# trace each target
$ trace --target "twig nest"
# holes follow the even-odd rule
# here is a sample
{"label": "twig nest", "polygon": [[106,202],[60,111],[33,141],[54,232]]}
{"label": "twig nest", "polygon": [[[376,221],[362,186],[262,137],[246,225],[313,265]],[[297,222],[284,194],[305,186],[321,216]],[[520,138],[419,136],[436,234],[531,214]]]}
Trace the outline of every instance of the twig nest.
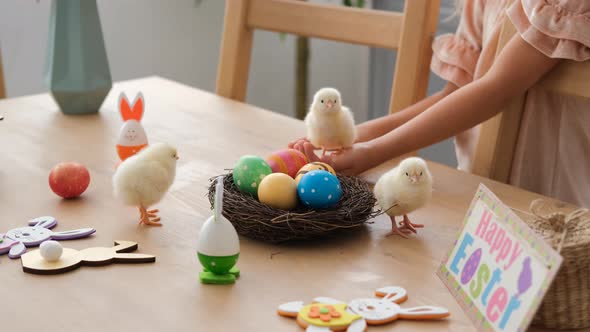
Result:
{"label": "twig nest", "polygon": [[[340,200],[336,204],[324,209],[315,209],[307,207],[300,202],[293,210],[285,210],[269,206],[260,202],[252,195],[241,192],[234,182],[232,173],[224,177],[223,215],[232,223],[240,235],[265,242],[276,243],[294,240],[305,240],[321,238],[349,229],[359,228],[372,218],[379,215],[382,211],[374,211],[376,200],[367,183],[356,177],[337,176],[342,192]],[[215,186],[214,181],[209,188],[209,198],[212,208],[214,203]]]}
{"label": "twig nest", "polygon": [[61,258],[63,251],[63,247],[58,241],[49,240],[41,243],[39,250],[41,255],[45,260],[49,262],[53,262],[57,261]]}

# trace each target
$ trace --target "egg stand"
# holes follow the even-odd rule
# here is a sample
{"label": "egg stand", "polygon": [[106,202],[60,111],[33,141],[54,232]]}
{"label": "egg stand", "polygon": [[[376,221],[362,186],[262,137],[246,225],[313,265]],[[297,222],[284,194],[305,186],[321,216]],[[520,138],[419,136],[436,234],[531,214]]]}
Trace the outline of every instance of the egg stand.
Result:
{"label": "egg stand", "polygon": [[240,270],[235,265],[239,256],[239,252],[232,255],[214,255],[211,253],[206,254],[201,252],[203,249],[203,242],[211,243],[203,238],[207,236],[203,230],[207,228],[223,227],[222,223],[235,233],[235,241],[237,241],[237,233],[229,221],[222,215],[223,206],[223,176],[220,176],[217,180],[214,207],[214,215],[207,220],[201,230],[199,249],[197,253],[200,262],[203,267],[203,271],[199,275],[200,281],[205,284],[233,284],[240,275]]}

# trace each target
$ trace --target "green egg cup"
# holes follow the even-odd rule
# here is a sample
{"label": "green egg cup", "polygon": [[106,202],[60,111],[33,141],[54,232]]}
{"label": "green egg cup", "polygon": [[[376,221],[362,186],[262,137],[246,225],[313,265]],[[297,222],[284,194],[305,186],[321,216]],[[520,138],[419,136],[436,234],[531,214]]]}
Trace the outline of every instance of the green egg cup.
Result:
{"label": "green egg cup", "polygon": [[237,267],[232,267],[227,274],[216,274],[205,269],[199,275],[200,281],[204,284],[231,284],[235,283],[236,279],[239,278],[240,272]]}
{"label": "green egg cup", "polygon": [[199,275],[200,281],[205,284],[233,284],[240,275],[240,271],[235,265],[240,254],[229,256],[217,257],[209,256],[198,253],[198,257],[200,262],[203,267],[203,271]]}

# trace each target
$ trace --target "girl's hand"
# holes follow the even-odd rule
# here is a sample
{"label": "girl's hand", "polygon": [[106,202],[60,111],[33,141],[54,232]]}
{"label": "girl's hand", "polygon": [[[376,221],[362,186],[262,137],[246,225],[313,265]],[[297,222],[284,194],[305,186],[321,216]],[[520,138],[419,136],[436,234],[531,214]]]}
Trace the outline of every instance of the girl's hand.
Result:
{"label": "girl's hand", "polygon": [[303,137],[303,138],[296,139],[296,140],[289,143],[288,146],[289,148],[298,150],[302,152],[304,151],[303,143],[309,143],[309,141],[307,138]]}
{"label": "girl's hand", "polygon": [[331,165],[337,173],[347,175],[357,175],[375,166],[372,161],[370,146],[366,143],[356,143],[350,148],[341,151],[326,155],[320,158],[315,153],[316,148],[310,142],[306,142],[301,145],[297,149],[305,154],[310,162],[324,162]]}

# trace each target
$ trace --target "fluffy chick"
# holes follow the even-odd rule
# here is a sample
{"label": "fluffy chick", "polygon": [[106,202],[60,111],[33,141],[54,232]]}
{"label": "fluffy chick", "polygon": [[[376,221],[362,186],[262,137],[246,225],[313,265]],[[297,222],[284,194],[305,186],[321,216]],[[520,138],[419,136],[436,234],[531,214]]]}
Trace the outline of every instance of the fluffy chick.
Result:
{"label": "fluffy chick", "polygon": [[136,206],[140,212],[140,219],[139,223],[148,225],[161,226],[160,219],[156,214],[159,210],[146,210],[160,201],[173,183],[175,177],[177,160],[178,160],[177,150],[173,147],[164,143],[156,143],[145,148],[135,155],[128,158],[119,165],[113,177],[114,195],[127,205]]}
{"label": "fluffy chick", "polygon": [[[404,160],[396,167],[381,176],[374,187],[374,193],[381,208],[390,216],[392,224],[392,230],[387,236],[396,234],[406,238],[408,234],[416,233],[416,228],[420,228],[424,225],[411,223],[407,215],[417,209],[422,207],[428,203],[432,195],[432,177],[424,160],[417,157],[412,157]],[[403,216],[403,221],[396,224],[395,216]]]}
{"label": "fluffy chick", "polygon": [[305,122],[307,129],[307,138],[315,147],[322,148],[323,152],[321,156],[325,155],[326,150],[340,150],[351,147],[356,138],[356,129],[354,120],[351,110],[342,105],[342,100],[339,91],[333,88],[321,88],[314,96],[313,101],[305,118]]}

